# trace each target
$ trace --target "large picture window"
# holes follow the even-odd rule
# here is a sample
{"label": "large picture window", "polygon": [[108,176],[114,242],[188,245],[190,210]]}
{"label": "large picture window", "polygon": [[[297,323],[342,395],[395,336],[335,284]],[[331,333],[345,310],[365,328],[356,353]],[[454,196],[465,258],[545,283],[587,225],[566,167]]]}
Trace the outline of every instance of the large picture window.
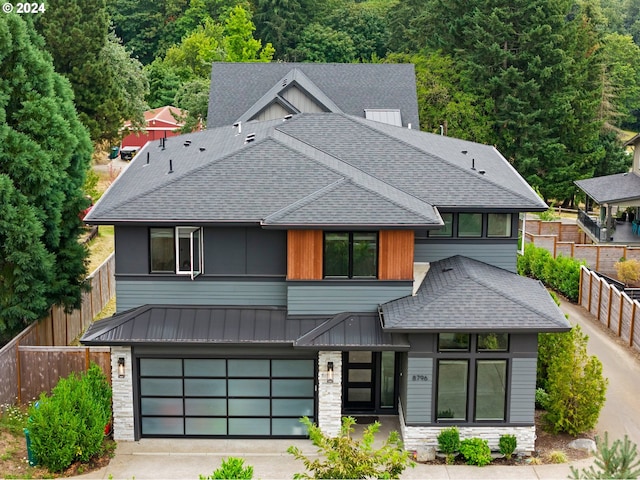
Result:
{"label": "large picture window", "polygon": [[461,421],[465,421],[467,417],[466,413],[467,409],[468,367],[468,360],[439,360],[438,365],[438,384],[437,407],[437,420]]}
{"label": "large picture window", "polygon": [[324,232],[324,278],[377,278],[377,233],[373,232]]}
{"label": "large picture window", "polygon": [[506,384],[507,380],[507,364],[506,360],[495,359],[497,360],[478,360],[476,366],[476,384],[475,407],[475,417],[476,421],[503,421],[505,417]]}
{"label": "large picture window", "polygon": [[150,228],[150,273],[174,273],[184,275],[189,275],[193,278],[201,273],[203,269],[202,254],[203,249],[202,238],[202,229],[198,227]]}

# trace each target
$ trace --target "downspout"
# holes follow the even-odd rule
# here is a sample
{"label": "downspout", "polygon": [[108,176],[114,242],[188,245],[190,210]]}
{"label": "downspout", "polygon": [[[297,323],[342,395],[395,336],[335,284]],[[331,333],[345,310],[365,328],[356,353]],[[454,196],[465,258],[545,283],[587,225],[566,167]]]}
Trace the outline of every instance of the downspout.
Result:
{"label": "downspout", "polygon": [[522,228],[522,235],[521,250],[519,254],[524,255],[525,242],[526,232],[526,212],[523,213]]}

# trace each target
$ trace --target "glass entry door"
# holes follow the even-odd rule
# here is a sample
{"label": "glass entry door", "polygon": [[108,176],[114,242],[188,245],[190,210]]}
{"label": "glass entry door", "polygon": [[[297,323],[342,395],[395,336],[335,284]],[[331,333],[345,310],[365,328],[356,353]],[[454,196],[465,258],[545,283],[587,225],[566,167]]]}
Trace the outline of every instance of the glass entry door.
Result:
{"label": "glass entry door", "polygon": [[343,353],[343,412],[348,413],[368,413],[393,414],[397,413],[397,395],[396,352],[351,351]]}

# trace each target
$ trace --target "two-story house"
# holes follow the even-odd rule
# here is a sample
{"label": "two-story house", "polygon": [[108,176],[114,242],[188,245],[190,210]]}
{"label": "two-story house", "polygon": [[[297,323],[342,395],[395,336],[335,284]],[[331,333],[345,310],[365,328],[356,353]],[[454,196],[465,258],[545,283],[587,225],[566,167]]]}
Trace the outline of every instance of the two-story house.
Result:
{"label": "two-story house", "polygon": [[[115,225],[117,314],[92,325],[81,339],[86,344],[112,347],[115,438],[130,441],[144,437],[298,437],[307,434],[298,419],[307,415],[329,434],[338,433],[342,415],[397,415],[407,449],[435,443],[440,429],[457,424],[463,435],[486,437],[495,448],[500,434],[515,433],[520,451],[534,450],[534,402],[538,332],[567,331],[570,324],[539,282],[515,274],[518,213],[548,208],[494,147],[408,129],[402,122],[403,112],[391,115],[391,124],[341,112],[298,113],[273,119],[251,120],[261,108],[254,108],[247,119],[145,146],[89,213],[87,223]],[[302,94],[308,96],[317,84],[307,78]],[[274,103],[263,101],[262,112],[269,110]],[[373,105],[377,112],[393,109]]]}

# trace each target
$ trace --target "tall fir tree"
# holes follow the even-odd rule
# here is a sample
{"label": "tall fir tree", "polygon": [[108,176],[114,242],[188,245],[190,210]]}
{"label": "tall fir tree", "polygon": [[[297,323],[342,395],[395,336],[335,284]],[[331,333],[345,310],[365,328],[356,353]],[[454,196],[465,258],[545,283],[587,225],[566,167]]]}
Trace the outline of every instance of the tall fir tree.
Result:
{"label": "tall fir tree", "polygon": [[451,56],[464,73],[464,90],[484,100],[494,137],[492,141],[530,183],[538,187],[546,198],[571,199],[574,192],[573,181],[590,175],[603,153],[597,142],[600,127],[597,118],[602,83],[594,73],[598,71],[598,38],[584,8],[568,0],[452,0],[430,0],[414,30],[435,48],[439,48]]}
{"label": "tall fir tree", "polygon": [[81,192],[86,172],[90,163],[92,147],[87,131],[78,119],[69,82],[54,72],[51,56],[45,51],[43,39],[17,14],[0,15],[0,127],[0,336],[14,333],[42,316],[53,303],[62,304],[69,308],[79,305],[84,284],[86,248],[77,241],[82,225],[78,214],[88,203]]}

